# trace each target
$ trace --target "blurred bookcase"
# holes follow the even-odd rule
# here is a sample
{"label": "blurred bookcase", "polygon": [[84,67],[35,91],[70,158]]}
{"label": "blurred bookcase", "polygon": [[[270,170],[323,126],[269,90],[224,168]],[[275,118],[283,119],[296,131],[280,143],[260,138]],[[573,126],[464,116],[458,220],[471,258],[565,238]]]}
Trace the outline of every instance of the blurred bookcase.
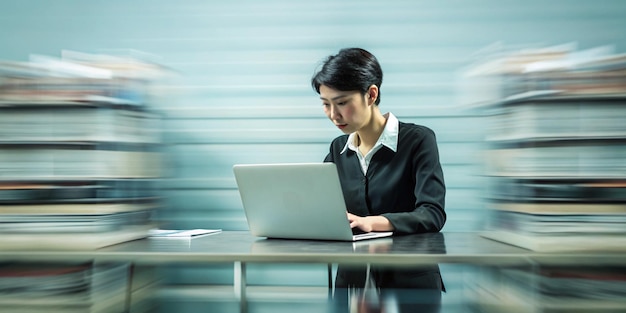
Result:
{"label": "blurred bookcase", "polygon": [[[626,251],[626,54],[615,54],[609,46],[580,51],[573,44],[552,47],[504,49],[491,49],[481,60],[464,70],[461,82],[461,96],[466,106],[482,112],[490,120],[483,150],[484,172],[488,183],[486,198],[489,213],[482,233],[484,237],[537,252],[566,256],[571,253],[608,254]],[[557,264],[536,264],[523,268],[483,267],[478,270],[477,283],[471,284],[470,292],[481,312],[613,312],[626,308],[626,267],[591,267],[561,266]]]}
{"label": "blurred bookcase", "polygon": [[[154,99],[150,86],[166,71],[160,65],[126,55],[89,54],[65,51],[61,57],[33,56],[29,62],[0,61],[0,250],[93,250],[128,241],[147,237],[149,230],[155,227],[153,216],[161,204],[157,187],[162,175],[161,157],[160,116],[150,105]],[[45,308],[53,312],[138,312],[151,310],[146,298],[155,283],[156,276],[142,274],[151,269],[133,267],[127,263],[103,264],[88,263],[76,264],[50,264],[43,262],[34,264],[0,263],[0,306],[18,312]],[[34,296],[40,299],[34,302],[22,301]],[[129,297],[136,292],[146,297]]]}

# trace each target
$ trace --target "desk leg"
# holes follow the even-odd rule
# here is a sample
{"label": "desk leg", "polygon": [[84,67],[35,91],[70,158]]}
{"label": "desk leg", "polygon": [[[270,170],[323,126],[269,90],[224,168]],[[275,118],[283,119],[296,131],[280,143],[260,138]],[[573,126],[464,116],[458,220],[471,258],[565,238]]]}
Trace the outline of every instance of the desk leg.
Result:
{"label": "desk leg", "polygon": [[328,298],[329,300],[332,299],[333,293],[333,275],[332,277],[333,269],[333,265],[332,263],[328,263],[327,265],[328,269]]}
{"label": "desk leg", "polygon": [[128,313],[130,310],[132,303],[132,291],[133,284],[135,277],[135,264],[133,263],[129,263],[127,283],[126,298],[125,308],[124,312]]}
{"label": "desk leg", "polygon": [[246,284],[247,286],[246,277],[246,264],[243,262],[234,262],[234,292],[236,297],[239,301],[240,305],[240,313],[247,313]]}

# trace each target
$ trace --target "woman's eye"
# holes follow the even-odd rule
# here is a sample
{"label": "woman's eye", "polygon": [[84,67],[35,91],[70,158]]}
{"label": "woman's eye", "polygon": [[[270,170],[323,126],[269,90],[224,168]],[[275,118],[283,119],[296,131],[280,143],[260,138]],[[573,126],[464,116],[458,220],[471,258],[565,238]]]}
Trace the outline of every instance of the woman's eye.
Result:
{"label": "woman's eye", "polygon": [[337,105],[342,106],[346,104],[348,102],[343,101],[345,102],[341,102],[337,103]]}

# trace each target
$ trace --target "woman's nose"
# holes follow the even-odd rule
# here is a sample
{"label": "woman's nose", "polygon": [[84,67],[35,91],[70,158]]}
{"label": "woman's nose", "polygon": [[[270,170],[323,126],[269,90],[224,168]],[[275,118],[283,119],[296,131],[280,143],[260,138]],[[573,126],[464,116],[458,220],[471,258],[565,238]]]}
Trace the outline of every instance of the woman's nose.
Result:
{"label": "woman's nose", "polygon": [[329,108],[329,117],[331,120],[335,120],[338,116],[338,111],[335,105],[330,105]]}

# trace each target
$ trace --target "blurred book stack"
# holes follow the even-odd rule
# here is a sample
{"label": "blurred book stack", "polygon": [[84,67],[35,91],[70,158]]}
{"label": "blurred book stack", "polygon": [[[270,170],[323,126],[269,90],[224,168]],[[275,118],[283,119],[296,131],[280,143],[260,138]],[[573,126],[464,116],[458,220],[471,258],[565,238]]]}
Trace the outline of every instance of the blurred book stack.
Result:
{"label": "blurred book stack", "polygon": [[[488,178],[488,204],[491,208],[485,236],[496,240],[541,252],[578,251],[626,251],[626,55],[615,54],[605,47],[576,52],[569,45],[551,48],[522,50],[501,54],[464,72],[466,103],[484,110],[492,123],[488,132],[485,149],[486,171]],[[482,86],[473,92],[470,86]]]}
{"label": "blurred book stack", "polygon": [[471,305],[475,311],[492,313],[509,312],[529,313],[542,312],[623,312],[626,307],[626,275],[624,267],[597,266],[593,267],[559,266],[545,266],[539,268],[517,267],[504,268],[490,267],[482,267],[478,269],[476,280],[481,283],[472,284],[472,288],[467,295],[476,301]]}
{"label": "blurred book stack", "polygon": [[0,62],[0,249],[93,249],[145,237],[152,226],[152,214],[159,204],[156,185],[161,175],[159,117],[150,107],[151,96],[150,85],[162,70],[159,66],[135,58],[64,52],[62,58],[35,56],[28,62]]}
{"label": "blurred book stack", "polygon": [[129,267],[127,263],[98,264],[92,263],[76,264],[20,263],[0,264],[0,303],[1,311],[7,313],[11,312],[20,313],[30,312],[71,313],[111,313],[128,312],[127,308],[130,301],[128,291],[130,284]]}

